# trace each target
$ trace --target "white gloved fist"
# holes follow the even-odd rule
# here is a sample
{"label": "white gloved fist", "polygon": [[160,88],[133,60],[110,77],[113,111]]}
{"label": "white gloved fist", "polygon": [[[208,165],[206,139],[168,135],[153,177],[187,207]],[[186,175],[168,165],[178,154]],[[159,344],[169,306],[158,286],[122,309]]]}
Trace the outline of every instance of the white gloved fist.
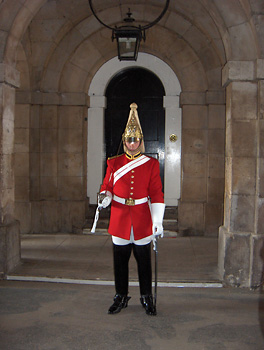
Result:
{"label": "white gloved fist", "polygon": [[162,225],[165,208],[165,204],[163,203],[151,203],[151,213],[153,225],[152,226],[152,232],[155,237],[161,236],[162,238],[163,236],[163,225]]}
{"label": "white gloved fist", "polygon": [[110,204],[112,200],[112,195],[111,193],[107,191],[107,193],[100,193],[98,196],[98,208],[100,209],[105,208],[110,205]]}
{"label": "white gloved fist", "polygon": [[160,236],[162,239],[164,235],[163,231],[163,227],[162,223],[155,223],[154,221],[152,228],[153,235],[156,237]]}

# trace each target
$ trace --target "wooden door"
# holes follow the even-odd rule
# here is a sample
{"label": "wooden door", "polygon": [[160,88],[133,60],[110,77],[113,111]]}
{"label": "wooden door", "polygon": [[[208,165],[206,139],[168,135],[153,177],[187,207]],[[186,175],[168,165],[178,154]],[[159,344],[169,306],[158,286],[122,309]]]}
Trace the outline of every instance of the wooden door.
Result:
{"label": "wooden door", "polygon": [[156,75],[146,69],[138,68],[130,68],[118,73],[111,81],[108,86],[106,91],[107,103],[107,108],[105,112],[105,134],[106,156],[107,158],[118,154],[123,153],[122,140],[122,136],[128,119],[130,108],[130,104],[134,102],[138,105],[138,113],[144,137],[145,149],[145,154],[157,158],[160,164],[160,170],[162,182],[164,187],[164,179],[165,125],[165,112],[163,106],[163,97],[165,93],[163,85]]}

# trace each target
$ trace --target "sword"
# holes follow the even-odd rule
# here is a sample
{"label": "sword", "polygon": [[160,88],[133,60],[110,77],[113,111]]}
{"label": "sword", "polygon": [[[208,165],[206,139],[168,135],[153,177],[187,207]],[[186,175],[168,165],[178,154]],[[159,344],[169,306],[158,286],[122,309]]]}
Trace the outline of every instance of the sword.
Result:
{"label": "sword", "polygon": [[157,282],[158,276],[157,277],[158,270],[157,272],[158,268],[158,238],[159,237],[155,236],[153,242],[153,249],[155,252],[155,277],[154,294],[154,305],[156,308],[157,298],[157,288],[158,280]]}
{"label": "sword", "polygon": [[99,216],[100,210],[103,208],[98,206],[100,205],[98,205],[96,210],[93,224],[91,231],[91,233],[95,233],[95,231],[98,219],[99,219]]}

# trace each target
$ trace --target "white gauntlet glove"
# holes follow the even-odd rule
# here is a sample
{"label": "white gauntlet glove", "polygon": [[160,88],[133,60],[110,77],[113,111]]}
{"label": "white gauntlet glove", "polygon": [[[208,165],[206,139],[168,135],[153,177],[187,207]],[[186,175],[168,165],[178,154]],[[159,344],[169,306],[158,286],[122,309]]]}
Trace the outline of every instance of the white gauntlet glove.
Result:
{"label": "white gauntlet glove", "polygon": [[107,191],[106,193],[103,192],[98,194],[98,208],[100,209],[105,208],[110,205],[110,204],[112,200],[112,196],[111,192]]}
{"label": "white gauntlet glove", "polygon": [[152,226],[152,232],[154,236],[159,236],[163,237],[163,225],[162,225],[165,208],[165,204],[163,203],[152,203],[151,206],[151,213],[153,225]]}

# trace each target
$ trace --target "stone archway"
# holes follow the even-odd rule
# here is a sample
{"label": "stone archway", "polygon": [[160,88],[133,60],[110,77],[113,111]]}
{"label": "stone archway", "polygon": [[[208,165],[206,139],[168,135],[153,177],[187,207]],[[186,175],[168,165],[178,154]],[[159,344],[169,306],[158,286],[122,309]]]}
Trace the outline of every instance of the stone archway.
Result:
{"label": "stone archway", "polygon": [[[87,195],[90,199],[91,204],[97,203],[97,193],[99,190],[103,174],[103,165],[105,161],[104,146],[104,137],[103,133],[104,129],[104,110],[106,106],[105,90],[108,83],[115,74],[128,67],[141,67],[150,70],[159,77],[165,89],[165,94],[163,104],[165,111],[165,185],[164,191],[166,205],[177,206],[180,197],[181,171],[181,110],[179,106],[179,98],[181,91],[179,81],[172,69],[166,63],[154,56],[143,53],[139,53],[137,62],[121,62],[116,58],[114,58],[104,64],[96,73],[91,83],[88,94],[90,97],[90,107],[88,110],[88,131],[87,174]],[[171,142],[169,138],[170,134],[177,134],[177,142]]]}

